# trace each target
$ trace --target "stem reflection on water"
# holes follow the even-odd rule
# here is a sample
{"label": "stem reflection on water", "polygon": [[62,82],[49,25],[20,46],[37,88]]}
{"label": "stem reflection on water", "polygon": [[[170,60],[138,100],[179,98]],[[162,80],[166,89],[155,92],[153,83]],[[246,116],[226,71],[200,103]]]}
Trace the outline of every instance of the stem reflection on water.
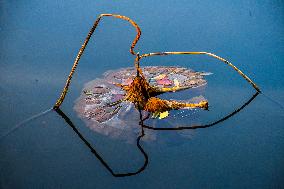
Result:
{"label": "stem reflection on water", "polygon": [[195,125],[186,127],[186,126],[170,128],[166,128],[160,127],[158,128],[147,125],[144,124],[144,121],[150,117],[148,116],[144,118],[143,117],[142,113],[139,109],[140,120],[139,124],[141,129],[141,134],[137,137],[136,142],[137,146],[144,158],[144,162],[142,166],[138,168],[137,169],[136,171],[124,173],[115,172],[103,158],[97,151],[84,137],[79,131],[68,116],[59,108],[55,110],[65,121],[73,130],[84,143],[91,151],[107,170],[115,177],[123,177],[136,175],[144,171],[148,164],[148,156],[146,152],[142,147],[140,143],[141,139],[145,136],[144,129],[156,130],[161,131],[172,131],[196,129],[207,128],[211,127],[220,123],[230,118],[238,113],[250,104],[259,94],[259,92],[256,92],[252,97],[241,106],[233,111],[227,115],[218,120],[211,123],[206,124],[202,125]]}

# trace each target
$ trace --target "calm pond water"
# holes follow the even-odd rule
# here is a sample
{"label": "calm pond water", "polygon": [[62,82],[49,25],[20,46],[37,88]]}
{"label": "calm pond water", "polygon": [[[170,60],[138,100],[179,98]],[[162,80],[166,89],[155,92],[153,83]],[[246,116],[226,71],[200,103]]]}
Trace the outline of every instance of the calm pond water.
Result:
{"label": "calm pond water", "polygon": [[[256,95],[254,89],[233,70],[217,60],[202,55],[188,56],[184,55],[176,56],[153,57],[142,60],[141,65],[181,66],[214,74],[206,77],[208,84],[205,88],[162,96],[164,98],[176,98],[185,99],[201,94],[210,102],[209,111],[184,112],[170,123],[167,119],[154,122],[157,127],[169,127],[211,124],[221,119],[217,124],[205,129],[160,131],[144,128],[144,137],[138,138],[141,132],[121,138],[115,137],[115,133],[104,135],[91,131],[78,117],[73,109],[74,103],[79,96],[85,83],[101,76],[105,71],[133,66],[133,57],[128,51],[136,32],[127,22],[111,18],[103,19],[90,42],[81,60],[71,84],[70,90],[59,113],[52,111],[25,123],[5,137],[0,137],[0,188],[6,189],[17,188],[171,188],[283,188],[284,166],[284,80],[283,76],[284,66],[284,2],[275,0],[253,1],[243,0],[236,2],[218,0],[214,1],[130,1],[109,2],[101,1],[11,1],[1,0],[0,5],[0,50],[1,77],[0,93],[1,119],[0,136],[4,135],[22,121],[53,106],[61,91],[77,53],[96,17],[102,13],[115,13],[128,16],[137,22],[142,30],[142,36],[135,49],[141,53],[164,51],[207,51],[221,56],[232,62],[259,85],[263,93]],[[140,172],[133,176],[118,178],[116,174]],[[152,120],[146,120],[145,125],[154,124]],[[139,118],[139,114],[134,112],[134,117]]]}

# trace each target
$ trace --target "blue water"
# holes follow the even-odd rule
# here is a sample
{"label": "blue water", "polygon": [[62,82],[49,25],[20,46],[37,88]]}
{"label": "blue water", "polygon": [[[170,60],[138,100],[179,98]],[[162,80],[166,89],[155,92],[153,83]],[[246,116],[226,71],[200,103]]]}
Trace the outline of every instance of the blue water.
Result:
{"label": "blue water", "polygon": [[[72,128],[56,112],[52,111],[36,119],[29,121],[7,136],[0,139],[0,188],[6,189],[17,188],[159,188],[283,188],[284,166],[284,77],[284,3],[280,1],[253,1],[241,0],[237,2],[218,0],[220,1],[120,1],[116,2],[96,1],[1,1],[0,2],[0,61],[1,67],[0,104],[1,136],[22,121],[53,106],[61,91],[78,51],[97,16],[102,13],[115,13],[128,16],[137,22],[143,31],[135,50],[141,53],[164,51],[207,51],[222,56],[233,63],[259,85],[263,93],[258,95],[246,106],[230,118],[209,128],[190,131],[156,131],[145,129],[145,135],[140,143],[148,157],[148,163],[144,170],[134,176],[119,178],[113,176]],[[67,96],[61,108],[78,130],[115,173],[135,172],[144,164],[144,157],[136,146],[136,138],[130,142],[92,132],[77,116],[73,109],[74,101],[78,98],[85,83],[98,77],[107,70],[132,66],[134,57],[128,52],[136,31],[127,22],[110,18],[103,18],[80,61]],[[153,57],[142,60],[141,65],[157,65],[180,66],[215,73],[207,78],[208,84],[202,93],[209,101],[210,105],[209,111],[199,111],[196,122],[200,124],[209,124],[229,114],[240,107],[254,95],[254,89],[230,68],[217,60],[202,55],[190,56],[176,56]],[[179,125],[191,125],[193,120],[189,117],[176,120]],[[166,119],[155,123],[161,127],[167,124]],[[180,98],[185,98],[192,93],[183,92]],[[146,140],[147,136],[155,137],[152,141]]]}

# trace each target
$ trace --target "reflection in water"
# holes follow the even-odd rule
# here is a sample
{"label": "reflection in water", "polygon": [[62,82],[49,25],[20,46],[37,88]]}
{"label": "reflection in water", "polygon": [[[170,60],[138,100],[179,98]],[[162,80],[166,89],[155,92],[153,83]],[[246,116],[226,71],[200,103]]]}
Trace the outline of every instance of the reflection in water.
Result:
{"label": "reflection in water", "polygon": [[53,108],[50,108],[44,111],[34,115],[30,117],[19,123],[13,127],[5,133],[0,136],[0,140],[5,137],[16,131],[18,129],[27,123],[36,119],[40,117],[45,115],[53,110]]}
{"label": "reflection in water", "polygon": [[113,170],[107,163],[99,154],[95,149],[83,136],[78,130],[72,122],[69,117],[67,117],[59,108],[55,110],[66,122],[75,132],[79,137],[86,145],[91,151],[98,159],[109,172],[115,177],[122,177],[135,175],[143,171],[146,167],[148,163],[148,157],[146,153],[141,146],[140,143],[141,138],[144,136],[144,131],[142,126],[141,128],[141,133],[138,137],[136,141],[137,141],[137,146],[139,150],[140,150],[144,157],[144,163],[138,170],[134,172],[124,173],[115,173]]}
{"label": "reflection in water", "polygon": [[108,164],[103,158],[95,149],[83,136],[78,130],[69,117],[60,109],[59,108],[55,110],[65,121],[74,131],[85,144],[91,151],[107,170],[115,177],[123,177],[136,175],[140,173],[145,169],[148,164],[148,156],[140,144],[141,139],[145,136],[144,129],[157,130],[163,130],[174,131],[179,130],[194,129],[207,128],[218,124],[230,118],[235,115],[242,110],[252,102],[259,94],[259,92],[256,92],[253,96],[240,107],[235,110],[229,114],[218,120],[208,124],[202,125],[197,125],[185,127],[185,126],[181,127],[167,128],[157,128],[150,126],[144,124],[144,121],[149,118],[149,116],[145,118],[144,119],[141,111],[139,111],[140,116],[140,120],[139,124],[141,129],[141,133],[136,140],[136,143],[138,148],[143,155],[144,157],[144,163],[137,171],[125,173],[116,173]]}

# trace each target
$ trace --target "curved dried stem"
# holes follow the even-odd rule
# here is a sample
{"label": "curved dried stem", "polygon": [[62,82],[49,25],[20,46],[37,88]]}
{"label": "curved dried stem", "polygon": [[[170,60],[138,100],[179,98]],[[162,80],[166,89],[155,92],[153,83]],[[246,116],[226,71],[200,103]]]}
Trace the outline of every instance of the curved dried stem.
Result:
{"label": "curved dried stem", "polygon": [[140,56],[140,59],[145,57],[156,56],[173,55],[207,55],[217,59],[223,62],[231,67],[236,71],[247,81],[253,86],[256,91],[261,92],[258,86],[247,76],[240,70],[230,62],[226,60],[223,58],[211,53],[207,52],[156,52],[154,53],[150,53],[144,54]]}
{"label": "curved dried stem", "polygon": [[125,20],[132,24],[136,29],[137,33],[135,39],[134,39],[130,48],[130,53],[134,55],[136,55],[137,54],[133,50],[141,35],[141,30],[137,24],[132,20],[129,18],[125,16],[113,14],[101,14],[96,20],[93,25],[86,38],[77,55],[75,59],[74,63],[66,81],[66,83],[59,98],[58,99],[53,108],[56,109],[58,109],[64,100],[65,97],[68,91],[69,86],[71,82],[72,77],[78,64],[81,57],[91,37],[98,25],[102,17],[113,17]]}
{"label": "curved dried stem", "polygon": [[[223,58],[211,53],[205,52],[161,52],[151,53],[140,55],[139,54],[134,52],[134,48],[140,38],[141,34],[141,30],[137,24],[132,20],[129,18],[125,16],[113,14],[101,14],[96,20],[93,25],[86,38],[77,55],[71,70],[66,81],[66,83],[63,89],[61,94],[53,108],[58,109],[64,100],[69,88],[71,81],[73,75],[81,57],[91,37],[99,23],[102,17],[113,17],[125,20],[132,24],[136,29],[137,33],[135,39],[134,39],[130,48],[130,52],[132,55],[136,55],[135,63],[134,63],[137,70],[137,76],[141,76],[144,80],[145,78],[141,69],[139,65],[139,62],[141,58],[152,56],[172,55],[189,54],[204,54],[215,58],[222,61],[231,67],[235,70],[246,80],[259,92],[260,92],[260,90],[258,86],[247,76],[235,66],[231,63]],[[170,92],[168,91],[163,91],[166,92]]]}

